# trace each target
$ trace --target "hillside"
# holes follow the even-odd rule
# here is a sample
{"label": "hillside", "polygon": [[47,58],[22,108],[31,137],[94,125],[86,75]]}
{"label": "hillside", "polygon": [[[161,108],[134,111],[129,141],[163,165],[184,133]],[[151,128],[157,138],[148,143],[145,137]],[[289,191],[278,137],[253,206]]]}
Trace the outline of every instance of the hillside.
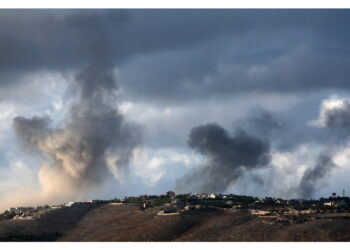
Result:
{"label": "hillside", "polygon": [[46,216],[37,220],[25,221],[16,221],[12,220],[0,222],[0,240],[5,241],[112,241],[350,241],[350,219],[345,217],[321,219],[300,223],[285,224],[275,222],[270,218],[250,214],[247,210],[234,210],[210,209],[192,210],[176,215],[160,216],[156,214],[160,211],[159,207],[147,209],[142,212],[137,205],[130,205],[107,204],[100,206],[71,207],[52,212]]}
{"label": "hillside", "polygon": [[157,216],[156,214],[159,209],[155,208],[140,212],[136,207],[128,206],[120,206],[106,205],[89,212],[78,225],[67,235],[59,239],[61,241],[350,241],[350,219],[346,218],[324,219],[298,224],[283,225],[278,223],[274,223],[267,218],[262,218],[245,211],[232,212],[228,210],[194,210],[186,212],[180,215],[168,216]]}

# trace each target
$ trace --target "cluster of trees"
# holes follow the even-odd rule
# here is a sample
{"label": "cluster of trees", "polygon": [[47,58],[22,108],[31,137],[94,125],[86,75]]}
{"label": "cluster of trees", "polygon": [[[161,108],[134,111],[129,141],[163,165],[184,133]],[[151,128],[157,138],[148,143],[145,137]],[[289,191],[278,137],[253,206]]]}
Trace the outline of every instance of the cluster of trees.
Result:
{"label": "cluster of trees", "polygon": [[142,195],[144,196],[140,196],[134,197],[135,196],[129,197],[125,197],[123,202],[126,203],[132,203],[141,204],[146,203],[150,206],[158,206],[163,205],[167,203],[171,203],[173,199],[171,196],[167,195]]}
{"label": "cluster of trees", "polygon": [[[231,205],[240,205],[244,206],[249,204],[254,203],[257,198],[249,196],[241,195],[232,195],[234,194],[226,195],[218,195],[214,198],[206,198],[198,197],[194,195],[190,194],[181,194],[176,196],[176,199],[179,203],[193,205],[199,205],[216,207],[223,208],[229,208],[233,206]],[[232,202],[227,202],[230,201]]]}
{"label": "cluster of trees", "polygon": [[7,209],[4,213],[0,214],[0,221],[12,219],[15,215],[16,214],[10,213]]}

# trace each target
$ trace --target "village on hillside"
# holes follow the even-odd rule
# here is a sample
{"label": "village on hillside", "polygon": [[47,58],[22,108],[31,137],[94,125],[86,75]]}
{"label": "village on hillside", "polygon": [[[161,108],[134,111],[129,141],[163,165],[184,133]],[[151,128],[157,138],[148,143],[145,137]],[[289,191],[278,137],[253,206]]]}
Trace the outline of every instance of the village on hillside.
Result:
{"label": "village on hillside", "polygon": [[202,193],[176,194],[172,191],[162,195],[145,195],[126,197],[121,199],[101,200],[93,200],[82,202],[70,202],[63,204],[53,206],[23,207],[11,208],[0,215],[0,220],[34,220],[40,218],[44,215],[58,209],[68,209],[71,207],[79,208],[81,206],[97,206],[105,204],[120,205],[135,204],[139,207],[140,211],[151,208],[159,208],[158,216],[174,216],[192,210],[222,210],[234,212],[244,211],[248,211],[253,215],[265,218],[267,223],[279,223],[283,224],[300,223],[307,221],[327,218],[350,217],[350,197],[338,196],[334,193],[328,198],[321,198],[317,200],[311,200],[295,199],[287,200],[268,197],[264,198],[260,198],[249,196],[229,194],[210,194]]}

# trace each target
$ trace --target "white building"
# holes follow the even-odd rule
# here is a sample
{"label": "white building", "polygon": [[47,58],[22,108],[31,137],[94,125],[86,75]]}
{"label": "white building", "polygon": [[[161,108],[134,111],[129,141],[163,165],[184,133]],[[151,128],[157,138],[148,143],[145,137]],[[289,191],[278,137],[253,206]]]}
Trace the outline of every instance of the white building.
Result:
{"label": "white building", "polygon": [[217,196],[213,193],[208,196],[208,197],[212,199],[215,199],[216,197]]}
{"label": "white building", "polygon": [[322,205],[327,206],[334,206],[334,202],[332,201],[328,202],[326,202]]}
{"label": "white building", "polygon": [[65,204],[66,207],[70,207],[76,203],[72,201]]}
{"label": "white building", "polygon": [[270,211],[264,210],[250,210],[251,214],[256,215],[267,215],[271,213]]}

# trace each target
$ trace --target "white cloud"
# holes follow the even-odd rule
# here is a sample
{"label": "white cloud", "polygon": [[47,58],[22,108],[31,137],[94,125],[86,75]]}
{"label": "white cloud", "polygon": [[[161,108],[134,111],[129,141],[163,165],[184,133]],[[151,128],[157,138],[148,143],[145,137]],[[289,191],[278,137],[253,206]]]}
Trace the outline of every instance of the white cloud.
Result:
{"label": "white cloud", "polygon": [[323,100],[320,106],[318,119],[314,120],[307,121],[307,125],[313,127],[326,127],[326,116],[328,111],[335,109],[342,109],[345,107],[346,103],[350,103],[350,98],[340,98],[340,97],[336,95],[332,95],[327,99]]}
{"label": "white cloud", "polygon": [[317,157],[323,149],[321,145],[310,143],[308,144],[302,144],[294,150],[290,152],[273,152],[271,156],[271,164],[273,168],[272,176],[269,176],[271,184],[270,191],[271,189],[271,195],[276,197],[293,198],[298,198],[298,193],[295,193],[295,190],[299,187],[301,179],[305,171],[310,168],[313,168],[316,162]]}
{"label": "white cloud", "polygon": [[4,142],[7,137],[7,140],[9,136],[12,123],[12,119],[17,115],[17,110],[16,112],[15,106],[12,105],[7,103],[0,103],[0,138],[1,142]]}
{"label": "white cloud", "polygon": [[169,177],[168,175],[175,180],[177,176],[174,176],[173,173],[176,172],[178,176],[184,173],[186,169],[191,168],[199,164],[200,160],[199,156],[189,152],[181,152],[181,150],[167,149],[156,150],[148,149],[143,149],[142,151],[138,151],[137,155],[135,155],[131,168],[134,174],[140,177],[144,183],[149,186],[153,186],[159,182],[162,178]]}

